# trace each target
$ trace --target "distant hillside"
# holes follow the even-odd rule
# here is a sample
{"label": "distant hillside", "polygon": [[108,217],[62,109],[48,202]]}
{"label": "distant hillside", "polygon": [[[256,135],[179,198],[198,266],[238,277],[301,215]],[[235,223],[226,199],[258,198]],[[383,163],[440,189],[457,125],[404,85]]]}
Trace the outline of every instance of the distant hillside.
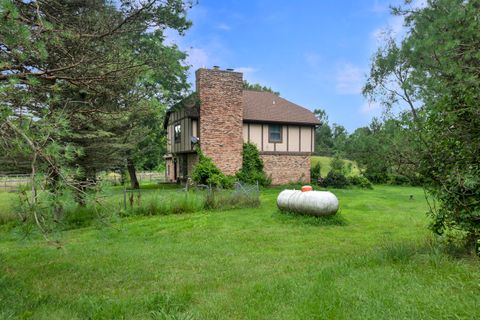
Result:
{"label": "distant hillside", "polygon": [[[312,156],[311,159],[311,164],[312,168],[317,162],[320,162],[321,168],[321,173],[322,177],[325,177],[330,170],[330,163],[332,159],[332,157],[322,156]],[[358,175],[360,172],[355,162],[350,160],[344,160],[345,162],[345,166],[348,166],[349,163],[351,163],[352,167],[351,175]]]}

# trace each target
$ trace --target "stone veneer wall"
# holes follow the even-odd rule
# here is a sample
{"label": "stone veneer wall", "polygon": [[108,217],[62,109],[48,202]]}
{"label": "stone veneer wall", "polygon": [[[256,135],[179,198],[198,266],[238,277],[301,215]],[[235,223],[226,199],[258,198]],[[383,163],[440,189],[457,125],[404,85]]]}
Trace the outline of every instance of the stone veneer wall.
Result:
{"label": "stone veneer wall", "polygon": [[188,154],[187,157],[187,169],[188,175],[190,178],[193,172],[194,168],[198,162],[198,155],[196,154]]}
{"label": "stone veneer wall", "polygon": [[241,168],[242,164],[243,126],[242,117],[243,119],[243,77],[242,73],[212,69],[198,69],[196,72],[196,88],[200,102],[199,136],[200,140],[200,145],[204,154],[212,159],[221,171],[227,175],[233,175]]}
{"label": "stone veneer wall", "polygon": [[170,159],[166,159],[165,164],[166,162],[166,169],[165,171],[167,182],[173,182],[174,180],[174,174],[173,170],[174,170],[173,160],[171,157]]}
{"label": "stone veneer wall", "polygon": [[264,170],[268,176],[271,176],[272,180],[272,184],[277,185],[300,181],[306,183],[310,182],[310,155],[260,155],[264,163]]}

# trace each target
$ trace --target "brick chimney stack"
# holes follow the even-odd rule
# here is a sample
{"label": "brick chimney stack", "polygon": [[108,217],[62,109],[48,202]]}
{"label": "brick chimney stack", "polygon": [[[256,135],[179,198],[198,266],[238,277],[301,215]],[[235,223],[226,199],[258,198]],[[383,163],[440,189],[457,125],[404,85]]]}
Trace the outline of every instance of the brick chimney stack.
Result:
{"label": "brick chimney stack", "polygon": [[206,156],[210,157],[223,173],[227,175],[233,175],[241,168],[242,164],[243,128],[243,74],[238,72],[220,70],[219,68],[209,69],[200,68],[196,72],[196,89],[200,102],[199,132],[200,138],[200,144],[203,152]]}

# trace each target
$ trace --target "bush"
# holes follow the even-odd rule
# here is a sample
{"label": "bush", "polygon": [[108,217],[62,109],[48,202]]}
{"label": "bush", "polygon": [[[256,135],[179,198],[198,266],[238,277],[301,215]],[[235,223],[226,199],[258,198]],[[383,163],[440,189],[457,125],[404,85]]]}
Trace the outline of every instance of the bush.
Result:
{"label": "bush", "polygon": [[211,158],[205,156],[201,150],[201,149],[197,147],[197,152],[199,159],[199,161],[194,170],[192,174],[192,178],[196,183],[200,184],[209,185],[217,187],[229,188],[233,187],[233,182],[232,178],[227,178],[213,162]]}
{"label": "bush", "polygon": [[267,176],[263,169],[264,169],[264,165],[262,160],[260,157],[258,149],[255,144],[249,143],[243,143],[243,152],[242,167],[236,174],[237,179],[245,183],[250,184],[254,184],[258,183],[263,186],[267,186],[271,184],[271,178]]}
{"label": "bush", "polygon": [[378,183],[376,184],[385,183],[388,181],[388,176],[386,172],[378,172],[371,170],[367,167],[366,171],[364,172],[364,176],[370,181],[373,183]]}
{"label": "bush", "polygon": [[310,174],[311,182],[314,183],[318,183],[318,182],[321,177],[321,167],[320,162],[318,162],[311,168],[310,169]]}
{"label": "bush", "polygon": [[373,189],[373,185],[372,184],[366,177],[362,176],[348,176],[347,179],[350,185],[359,186],[360,188],[367,189]]}
{"label": "bush", "polygon": [[388,183],[394,185],[410,185],[410,181],[408,177],[402,175],[396,174],[391,174],[389,175],[388,176]]}
{"label": "bush", "polygon": [[327,175],[322,181],[322,186],[325,187],[342,188],[346,188],[349,184],[348,180],[347,179],[343,173],[332,170],[330,171],[329,171]]}
{"label": "bush", "polygon": [[330,163],[331,171],[343,174],[345,174],[345,163],[337,154],[331,161]]}

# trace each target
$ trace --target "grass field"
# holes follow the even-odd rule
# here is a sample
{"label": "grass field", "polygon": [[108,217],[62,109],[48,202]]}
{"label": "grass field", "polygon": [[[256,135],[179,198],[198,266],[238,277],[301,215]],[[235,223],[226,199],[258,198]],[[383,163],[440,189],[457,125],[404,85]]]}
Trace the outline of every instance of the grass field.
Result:
{"label": "grass field", "polygon": [[64,244],[63,249],[54,249],[36,236],[24,238],[18,230],[0,226],[0,319],[302,319],[480,319],[480,277],[478,260],[471,257],[454,258],[440,251],[427,230],[426,206],[421,189],[408,187],[376,186],[374,190],[335,190],[341,204],[341,212],[336,219],[320,219],[282,214],[275,208],[275,200],[280,189],[267,189],[262,192],[262,204],[260,208],[124,219],[111,227],[75,229],[58,235]]}
{"label": "grass field", "polygon": [[[321,166],[321,172],[322,178],[326,176],[330,170],[330,163],[332,159],[332,157],[322,156],[312,156],[311,159],[311,166],[313,167],[315,164],[319,162]],[[351,174],[354,175],[358,175],[360,172],[355,162],[350,160],[344,160],[345,164],[347,167],[350,163],[351,165]]]}

